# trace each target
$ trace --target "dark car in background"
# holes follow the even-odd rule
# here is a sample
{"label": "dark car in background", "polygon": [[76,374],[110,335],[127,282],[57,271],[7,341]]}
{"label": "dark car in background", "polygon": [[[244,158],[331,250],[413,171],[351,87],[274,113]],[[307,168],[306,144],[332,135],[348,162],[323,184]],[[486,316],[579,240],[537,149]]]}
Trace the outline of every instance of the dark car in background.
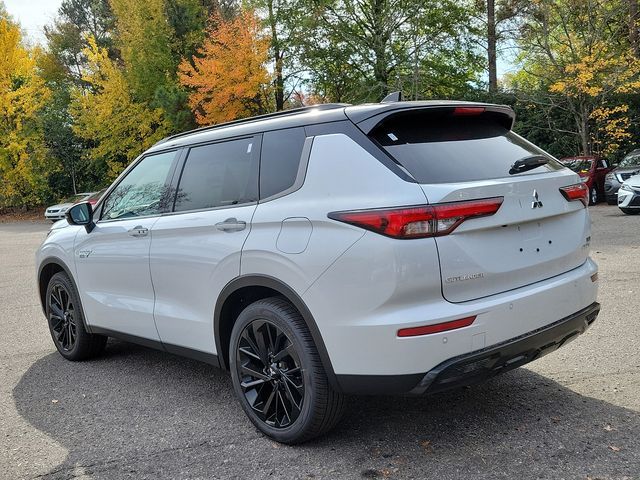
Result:
{"label": "dark car in background", "polygon": [[589,205],[595,205],[604,195],[605,189],[604,185],[605,181],[605,177],[611,170],[611,168],[606,160],[596,156],[574,156],[564,158],[560,160],[564,165],[580,175],[580,179],[589,187]]}
{"label": "dark car in background", "polygon": [[618,191],[622,183],[640,171],[640,149],[636,149],[626,155],[614,169],[606,175],[605,179],[604,188],[607,203],[611,205],[618,205]]}

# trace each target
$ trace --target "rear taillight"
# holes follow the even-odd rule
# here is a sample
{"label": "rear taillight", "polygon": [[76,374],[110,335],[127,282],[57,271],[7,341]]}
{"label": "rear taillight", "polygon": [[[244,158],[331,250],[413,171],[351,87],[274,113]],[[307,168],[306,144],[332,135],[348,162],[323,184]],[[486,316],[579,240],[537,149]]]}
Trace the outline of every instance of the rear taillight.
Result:
{"label": "rear taillight", "polygon": [[328,213],[329,218],[356,226],[387,236],[400,239],[409,239],[442,236],[449,234],[457,228],[460,224],[469,219],[493,215],[497,212],[503,201],[503,196],[484,199],[420,206],[336,212]]}
{"label": "rear taillight", "polygon": [[585,183],[577,183],[569,186],[561,187],[560,191],[567,201],[581,201],[585,207],[588,205],[589,193],[589,189]]}

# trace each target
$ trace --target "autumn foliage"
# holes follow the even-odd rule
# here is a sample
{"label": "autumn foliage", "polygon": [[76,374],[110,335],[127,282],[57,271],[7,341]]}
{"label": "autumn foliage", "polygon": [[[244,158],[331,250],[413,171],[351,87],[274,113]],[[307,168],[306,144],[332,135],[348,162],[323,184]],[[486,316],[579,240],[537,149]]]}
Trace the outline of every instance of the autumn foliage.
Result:
{"label": "autumn foliage", "polygon": [[216,13],[210,19],[210,24],[217,27],[208,29],[206,38],[202,46],[191,59],[185,59],[179,66],[178,77],[181,84],[190,90],[189,105],[195,113],[196,122],[201,125],[218,123],[265,112],[267,108],[267,98],[270,79],[266,66],[268,56],[269,40],[261,34],[258,20],[252,12],[244,11],[232,20],[225,21]]}

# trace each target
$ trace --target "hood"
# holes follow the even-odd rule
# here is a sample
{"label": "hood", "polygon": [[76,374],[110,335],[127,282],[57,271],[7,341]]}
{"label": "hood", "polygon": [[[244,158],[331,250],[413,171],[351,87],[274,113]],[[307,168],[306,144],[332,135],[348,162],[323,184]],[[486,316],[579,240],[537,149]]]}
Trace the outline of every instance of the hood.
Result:
{"label": "hood", "polygon": [[640,188],[640,174],[638,174],[627,179],[624,183],[625,184],[637,189]]}
{"label": "hood", "polygon": [[67,218],[56,221],[57,222],[53,223],[50,229],[51,231],[56,230],[70,226],[66,219]]}

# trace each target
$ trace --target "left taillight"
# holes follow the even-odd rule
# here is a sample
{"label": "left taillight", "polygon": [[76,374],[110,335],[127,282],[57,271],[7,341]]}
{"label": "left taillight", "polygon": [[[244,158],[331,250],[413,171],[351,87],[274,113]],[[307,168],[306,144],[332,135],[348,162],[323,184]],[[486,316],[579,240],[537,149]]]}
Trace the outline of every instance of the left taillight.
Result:
{"label": "left taillight", "polygon": [[460,224],[469,219],[489,216],[495,214],[503,203],[503,196],[483,199],[419,206],[333,212],[328,214],[329,218],[346,223],[397,239],[410,239],[432,237],[447,235],[454,231]]}
{"label": "left taillight", "polygon": [[585,183],[577,183],[569,186],[561,187],[560,191],[567,201],[581,201],[585,207],[587,206],[589,201],[589,189]]}

